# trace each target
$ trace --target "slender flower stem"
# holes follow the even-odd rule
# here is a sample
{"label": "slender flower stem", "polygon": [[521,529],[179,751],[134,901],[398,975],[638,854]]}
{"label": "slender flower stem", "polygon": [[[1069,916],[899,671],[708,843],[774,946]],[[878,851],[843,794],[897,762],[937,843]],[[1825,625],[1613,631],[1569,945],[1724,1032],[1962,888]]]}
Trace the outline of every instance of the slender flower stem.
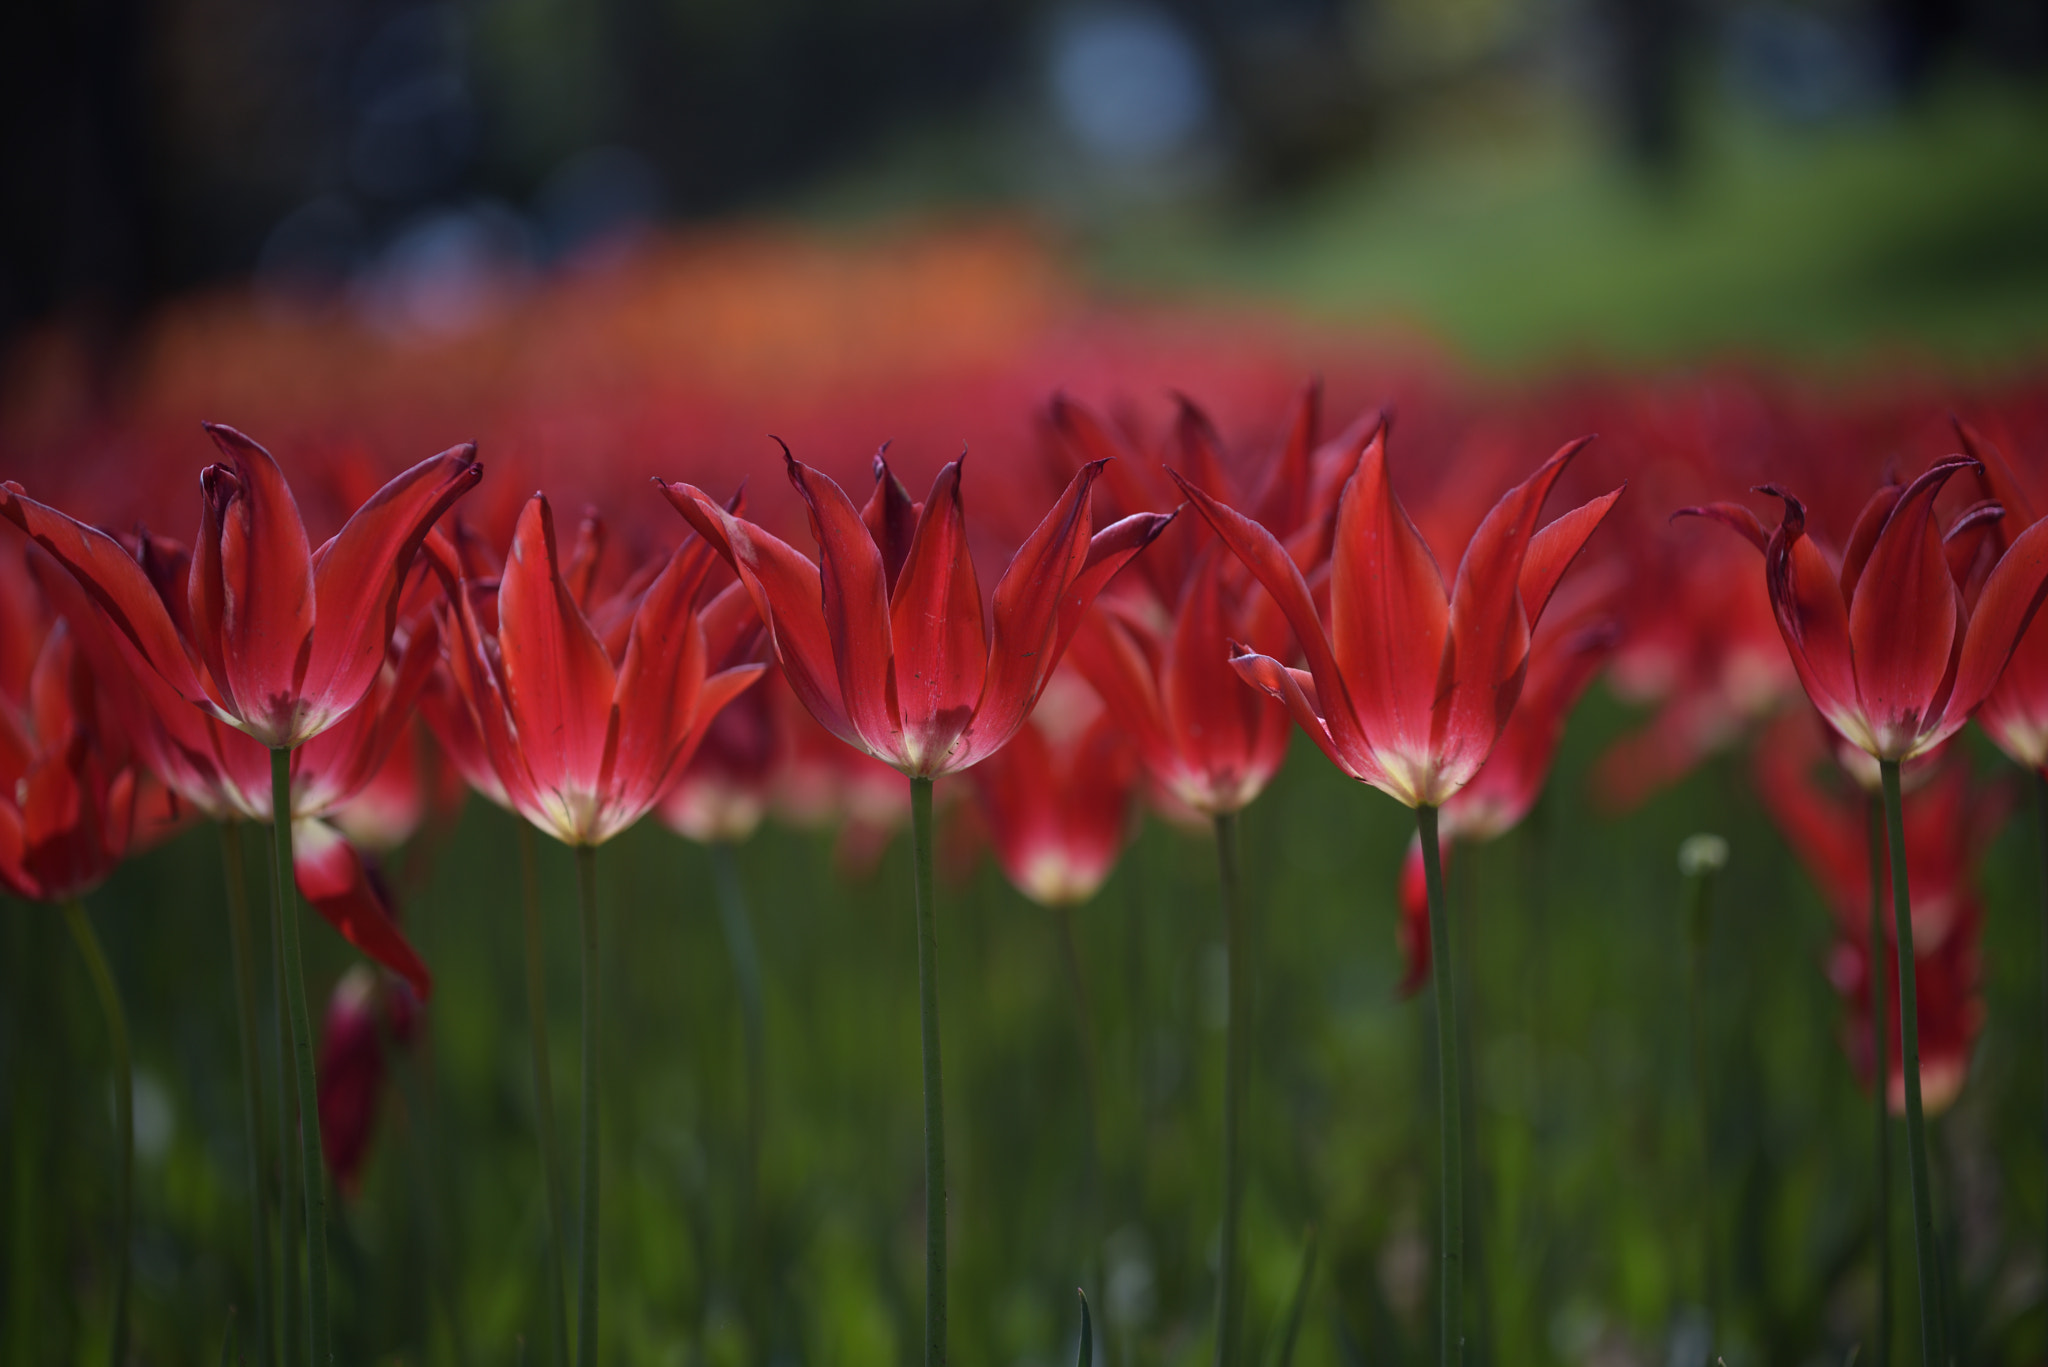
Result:
{"label": "slender flower stem", "polygon": [[526,972],[535,1105],[547,1217],[547,1296],[554,1319],[555,1362],[566,1367],[570,1361],[568,1345],[569,1324],[562,1247],[565,1218],[548,1043],[545,962],[540,902],[537,839],[531,824],[518,820],[523,892]]}
{"label": "slender flower stem", "polygon": [[920,1014],[924,1099],[926,1177],[926,1266],[925,1367],[943,1367],[947,1359],[947,1195],[942,1070],[938,1004],[933,866],[932,779],[911,777],[913,878],[918,945]]}
{"label": "slender flower stem", "polygon": [[1883,807],[1874,797],[1868,801],[1870,875],[1868,977],[1870,1003],[1873,1082],[1875,1193],[1874,1216],[1874,1257],[1876,1262],[1878,1298],[1871,1367],[1889,1367],[1893,1296],[1893,1275],[1891,1251],[1890,1150],[1891,1126],[1888,1103],[1889,1022],[1883,971],[1887,957],[1882,912],[1887,859]]}
{"label": "slender flower stem", "polygon": [[1055,923],[1061,959],[1075,1013],[1075,1028],[1081,1068],[1087,1137],[1085,1187],[1090,1207],[1095,1207],[1102,1165],[1100,1095],[1092,1006],[1077,946],[1072,905],[1062,902],[1051,909]]}
{"label": "slender flower stem", "polygon": [[738,1236],[745,1312],[756,1358],[767,1359],[770,1324],[763,1264],[764,1235],[760,1212],[761,1172],[765,1139],[767,1091],[765,1047],[765,997],[759,953],[739,870],[737,852],[730,841],[713,841],[710,849],[722,931],[739,999],[746,1071],[746,1136],[743,1216]]}
{"label": "slender flower stem", "polygon": [[296,1071],[291,1047],[284,947],[274,914],[270,939],[272,947],[273,1006],[278,1066],[280,1240],[277,1361],[283,1367],[296,1359],[302,1339],[305,1288],[301,1272],[301,1171],[298,1148],[292,1141],[298,1132]]}
{"label": "slender flower stem", "polygon": [[81,902],[75,899],[65,903],[64,916],[93,981],[105,1017],[114,1063],[114,1095],[117,1160],[116,1265],[108,1361],[114,1367],[125,1367],[127,1352],[127,1309],[132,1219],[133,1126],[132,1118],[133,1076],[128,1030],[119,995],[98,939]]}
{"label": "slender flower stem", "polygon": [[1226,1007],[1226,1045],[1223,1114],[1223,1198],[1214,1355],[1215,1367],[1233,1367],[1242,1311],[1240,1228],[1244,1179],[1242,1119],[1249,1072],[1251,963],[1248,922],[1243,905],[1236,813],[1219,813],[1214,820],[1219,865],[1219,891],[1225,931]]}
{"label": "slender flower stem", "polygon": [[273,908],[284,961],[284,977],[300,1124],[301,1170],[307,1253],[307,1325],[308,1361],[320,1367],[332,1362],[325,1219],[325,1169],[318,1115],[317,1083],[312,1052],[310,1020],[304,983],[296,890],[293,878],[290,785],[290,750],[271,750],[273,824],[275,859],[273,870]]}
{"label": "slender flower stem", "polygon": [[[2042,962],[2043,1021],[2048,1024],[2048,773],[2036,768],[2032,775],[2036,801],[2037,827],[2037,852],[2042,862],[2041,900],[2042,914],[2040,926]],[[2044,1078],[2043,1102],[2044,1114],[2048,1114],[2048,1078]]]}
{"label": "slender flower stem", "polygon": [[1433,991],[1438,1031],[1439,1090],[1441,1109],[1442,1217],[1440,1363],[1452,1367],[1462,1361],[1464,1338],[1462,1311],[1464,1252],[1462,1105],[1459,1083],[1461,1063],[1453,985],[1454,958],[1450,924],[1444,901],[1437,809],[1428,805],[1416,807],[1423,856],[1430,921]]}
{"label": "slender flower stem", "polygon": [[255,967],[240,822],[231,818],[219,824],[236,994],[236,1011],[244,1094],[245,1142],[248,1166],[253,1284],[255,1362],[261,1367],[269,1362],[276,1346],[272,1336],[269,1299],[272,1262],[270,1254],[268,1185],[265,1179],[267,1145],[263,1131],[261,1067],[258,1048]]}
{"label": "slender flower stem", "polygon": [[1899,1000],[1909,1165],[1915,1225],[1915,1241],[1924,1367],[1945,1367],[1938,1281],[1940,1259],[1935,1241],[1926,1135],[1921,1088],[1917,1012],[1916,958],[1904,840],[1899,760],[1881,760],[1880,766],[1889,841],[1899,972]]}
{"label": "slender flower stem", "polygon": [[581,1214],[581,1260],[579,1280],[577,1326],[578,1362],[581,1367],[594,1367],[597,1359],[598,1331],[599,1167],[599,954],[595,846],[578,845],[576,853],[582,943]]}

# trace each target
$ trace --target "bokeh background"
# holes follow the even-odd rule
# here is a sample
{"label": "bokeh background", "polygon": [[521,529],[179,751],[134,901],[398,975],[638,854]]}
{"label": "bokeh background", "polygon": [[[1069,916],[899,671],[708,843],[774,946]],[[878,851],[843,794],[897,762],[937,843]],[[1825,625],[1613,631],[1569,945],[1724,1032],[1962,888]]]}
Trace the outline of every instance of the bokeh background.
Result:
{"label": "bokeh background", "polygon": [[[91,517],[189,528],[203,417],[240,424],[293,461],[342,451],[388,469],[474,435],[490,471],[476,516],[497,535],[531,487],[595,504],[642,542],[676,535],[645,476],[755,481],[767,516],[789,515],[764,434],[847,471],[889,437],[914,482],[966,442],[989,461],[1023,461],[1056,387],[1162,418],[1169,386],[1201,397],[1235,440],[1267,442],[1306,375],[1328,376],[1332,415],[1398,400],[1405,479],[1435,480],[1431,435],[1588,376],[1673,391],[1730,369],[1853,394],[1906,392],[1931,427],[1952,395],[2038,373],[2048,341],[2048,10],[2030,1],[1220,0],[1183,4],[478,0],[459,4],[78,0],[0,11],[0,472]],[[1692,1363],[1706,1297],[1690,1212],[1714,1205],[1728,1363],[1842,1363],[1869,1313],[1866,1107],[1838,1047],[1839,1009],[1822,971],[1829,915],[1755,804],[1744,757],[1726,754],[1626,814],[1593,800],[1592,766],[1639,718],[1598,686],[1575,719],[1549,795],[1524,829],[1454,865],[1475,1065],[1476,1363]],[[649,822],[608,848],[606,1320],[617,1362],[891,1364],[915,1359],[921,1276],[914,958],[904,842],[849,853],[839,833],[774,822],[738,853],[769,993],[766,1141],[750,1186],[739,1013],[706,854]],[[1205,840],[1153,820],[1100,898],[1076,914],[1100,1088],[1092,1121],[1056,927],[959,839],[941,924],[955,1190],[955,1346],[962,1362],[1071,1361],[1074,1284],[1094,1287],[1109,1362],[1206,1360],[1221,1071],[1220,938]],[[1272,1360],[1311,1228],[1319,1232],[1297,1360],[1346,1366],[1431,1360],[1434,1068],[1427,1013],[1397,1001],[1393,898],[1407,818],[1300,747],[1244,825],[1261,955],[1249,1218],[1254,1342]],[[416,837],[385,870],[439,983],[427,1031],[399,1063],[363,1186],[333,1223],[343,1350],[349,1362],[544,1361],[540,1230],[510,818],[475,801]],[[214,837],[195,830],[129,867],[92,900],[138,1035],[137,1360],[211,1363],[247,1275],[233,1017]],[[5,907],[5,1350],[16,1365],[85,1361],[100,1348],[108,1205],[101,1032],[84,977],[52,916]],[[1971,1361],[2021,1364],[2048,1352],[2034,874],[2027,842],[2007,832],[1987,863],[1986,1033],[1936,1144]],[[1711,1159],[1702,1170],[1690,1106],[1678,841],[1709,828],[1733,843],[1706,957]],[[562,1132],[576,1077],[570,863],[544,850]],[[316,927],[308,971],[321,1001],[352,954]],[[1528,464],[1579,430],[1557,414],[1519,426]],[[318,539],[346,490],[302,491]]]}

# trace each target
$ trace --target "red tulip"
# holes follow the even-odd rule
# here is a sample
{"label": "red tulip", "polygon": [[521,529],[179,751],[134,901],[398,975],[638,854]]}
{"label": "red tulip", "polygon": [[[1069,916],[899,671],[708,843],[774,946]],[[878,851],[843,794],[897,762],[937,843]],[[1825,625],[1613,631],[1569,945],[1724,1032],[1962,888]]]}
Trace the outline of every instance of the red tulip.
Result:
{"label": "red tulip", "polygon": [[209,424],[207,430],[228,460],[202,472],[202,524],[182,601],[166,601],[139,564],[112,538],[26,496],[17,483],[0,484],[0,511],[65,565],[99,604],[137,668],[153,671],[183,698],[271,749],[293,749],[334,725],[369,692],[382,668],[407,570],[429,527],[482,477],[471,446],[453,448],[396,477],[360,508],[333,539],[313,551],[284,475],[268,452],[232,428]]}
{"label": "red tulip", "polygon": [[1076,905],[1095,896],[1135,831],[1131,808],[1137,773],[1136,753],[1121,724],[1077,677],[1063,671],[1055,675],[1037,709],[1006,747],[969,771],[997,858],[1008,880],[1030,899],[1045,906]]}
{"label": "red tulip", "polygon": [[570,845],[598,845],[634,823],[664,797],[718,711],[764,672],[757,662],[710,668],[735,657],[757,628],[746,592],[734,585],[700,608],[698,598],[713,557],[703,543],[689,541],[602,602],[584,603],[571,584],[589,594],[595,571],[588,562],[563,569],[548,500],[537,492],[520,514],[506,566],[495,587],[472,580],[437,550],[436,563],[449,584],[455,622],[446,652],[449,675],[509,806],[529,821]]}
{"label": "red tulip", "polygon": [[[1972,1049],[1986,1016],[1981,990],[1981,907],[1973,893],[1959,904],[1947,935],[1935,947],[1917,949],[1915,962],[1921,1090],[1925,1110],[1942,1111],[1957,1098],[1966,1079]],[[1826,970],[1845,1007],[1843,1042],[1857,1076],[1867,1087],[1874,1084],[1876,1072],[1871,1041],[1869,947],[1865,937],[1846,933],[1835,938]],[[1906,1098],[1901,1029],[1898,1013],[1888,1012],[1889,1039],[1886,1078],[1886,1105],[1893,1114],[1903,1114]],[[1897,1001],[1899,964],[1896,942],[1886,939],[1884,990],[1889,1001]]]}
{"label": "red tulip", "polygon": [[[386,657],[357,705],[290,755],[290,794],[295,882],[305,899],[349,941],[380,964],[406,977],[423,997],[431,993],[431,975],[372,891],[361,856],[331,823],[369,785],[408,726],[412,704],[438,655],[437,635],[432,618],[420,617],[396,628]],[[272,821],[270,754],[260,742],[191,705],[155,670],[132,668],[125,638],[76,579],[53,571],[40,576],[52,601],[69,622],[142,766],[183,802],[216,821],[245,820],[267,825]],[[183,548],[165,538],[143,535],[130,562],[159,590],[183,582],[187,559]],[[160,600],[161,611],[174,612],[173,600]]]}
{"label": "red tulip", "polygon": [[1623,491],[1618,488],[1536,530],[1536,520],[1549,489],[1585,441],[1570,443],[1497,503],[1473,535],[1448,596],[1436,560],[1390,488],[1383,431],[1375,435],[1343,490],[1337,509],[1327,632],[1299,566],[1271,532],[1182,479],[1190,500],[1276,599],[1308,659],[1309,671],[1291,670],[1277,659],[1242,648],[1231,661],[1246,680],[1285,702],[1298,723],[1340,769],[1412,806],[1440,806],[1477,775],[1514,709],[1528,664],[1531,633],[1560,578]]}
{"label": "red tulip", "polygon": [[700,843],[743,841],[754,833],[768,808],[775,779],[785,757],[784,730],[778,723],[772,671],[757,686],[741,694],[712,720],[696,753],[662,802],[658,813],[665,824],[682,836]]}
{"label": "red tulip", "polygon": [[[1245,688],[1231,665],[1230,642],[1243,639],[1270,653],[1284,649],[1288,625],[1272,599],[1235,559],[1216,547],[1206,526],[1195,521],[1167,537],[1082,626],[1074,645],[1073,661],[1132,738],[1153,785],[1170,808],[1207,817],[1242,810],[1264,790],[1285,758],[1290,728],[1286,707],[1259,691]],[[1317,448],[1315,388],[1305,392],[1285,443],[1250,503],[1261,510],[1261,521],[1311,572],[1327,550],[1328,513],[1337,491],[1333,480],[1319,498],[1312,493],[1319,456],[1359,450],[1377,427],[1378,414],[1370,414],[1329,448]],[[1158,459],[1134,451],[1085,409],[1061,398],[1053,406],[1053,424],[1069,448],[1081,456],[1117,455],[1115,489],[1124,498],[1168,503],[1176,492]],[[1182,465],[1201,472],[1203,485],[1227,491],[1233,503],[1238,493],[1214,429],[1200,410],[1184,399],[1175,432]],[[1139,474],[1158,470],[1157,493],[1139,484]]]}
{"label": "red tulip", "polygon": [[[2034,770],[2048,770],[2048,626],[2037,620],[2024,628],[1997,682],[1978,709],[1975,717],[1994,741],[2013,761]],[[1997,446],[1967,424],[1957,422],[1958,432],[1968,453],[1981,462],[1982,478],[2005,512],[1988,537],[1998,552],[2005,552],[2016,539],[2039,522],[2045,505],[2007,460]]]}
{"label": "red tulip", "polygon": [[403,982],[388,982],[359,964],[351,968],[337,983],[324,1019],[317,1066],[319,1120],[324,1154],[337,1188],[345,1198],[357,1194],[374,1135],[389,1069],[391,1047],[409,1047],[416,1033],[420,1006]]}
{"label": "red tulip", "polygon": [[1755,514],[1743,504],[1721,503],[1681,511],[1718,520],[1748,537],[1765,555],[1767,584],[1782,637],[1807,694],[1832,727],[1853,744],[1879,760],[1902,760],[1925,753],[1956,733],[1991,692],[2048,587],[2048,529],[2037,524],[2018,535],[1985,574],[1980,547],[2002,510],[1991,500],[1973,504],[1942,530],[1933,505],[1946,482],[1962,471],[1981,468],[1976,461],[1958,455],[1937,462],[1909,485],[1888,484],[1873,496],[1860,515],[1839,564],[1806,533],[1806,508],[1795,496],[1773,485],[1760,488],[1785,503],[1779,528],[1767,535]]}
{"label": "red tulip", "polygon": [[991,635],[967,541],[959,459],[943,467],[926,502],[915,504],[878,454],[874,463],[876,489],[864,510],[856,509],[836,482],[786,455],[789,477],[806,504],[823,562],[818,563],[684,483],[661,485],[670,502],[735,569],[768,626],[784,675],[805,707],[838,738],[915,778],[963,771],[1001,748],[1023,724],[1091,602],[1109,579],[1170,523],[1172,514],[1136,514],[1088,537],[1088,496],[1102,463],[1085,466],[1013,559],[994,591]]}

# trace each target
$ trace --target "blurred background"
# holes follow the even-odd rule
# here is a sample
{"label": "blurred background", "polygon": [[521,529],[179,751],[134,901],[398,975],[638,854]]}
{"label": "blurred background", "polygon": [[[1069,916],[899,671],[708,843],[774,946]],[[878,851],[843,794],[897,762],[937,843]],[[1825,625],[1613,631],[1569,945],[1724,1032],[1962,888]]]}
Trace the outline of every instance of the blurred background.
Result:
{"label": "blurred background", "polygon": [[863,231],[905,219],[1015,217],[1095,282],[1154,295],[1222,288],[1346,322],[1421,328],[1486,361],[1516,362],[1565,347],[1635,356],[1754,344],[1840,350],[1880,340],[1975,360],[2048,335],[2048,9],[2035,0],[1110,0],[1097,3],[759,0],[471,1],[71,0],[10,7],[0,26],[0,338],[58,326],[116,374],[135,322],[167,296],[247,279],[278,308],[350,311],[377,327],[447,333],[482,325],[485,297],[616,248],[637,232],[742,217]]}

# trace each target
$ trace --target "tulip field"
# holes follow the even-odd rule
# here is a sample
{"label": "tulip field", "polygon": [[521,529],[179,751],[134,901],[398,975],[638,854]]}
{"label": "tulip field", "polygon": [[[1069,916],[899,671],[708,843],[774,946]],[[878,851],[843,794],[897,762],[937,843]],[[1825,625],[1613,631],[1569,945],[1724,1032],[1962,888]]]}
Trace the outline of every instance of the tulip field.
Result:
{"label": "tulip field", "polygon": [[2048,618],[2048,374],[1885,356],[1820,370],[1729,359],[1674,372],[1588,363],[1511,378],[1474,371],[1421,339],[1312,326],[1245,304],[1106,301],[1032,235],[997,223],[834,245],[766,228],[663,238],[531,287],[482,330],[423,342],[222,290],[153,315],[117,406],[58,338],[23,346],[0,425],[0,1360],[8,1364],[1051,1364],[1377,1367],[1381,1364],[2038,1364],[2048,1349]]}

